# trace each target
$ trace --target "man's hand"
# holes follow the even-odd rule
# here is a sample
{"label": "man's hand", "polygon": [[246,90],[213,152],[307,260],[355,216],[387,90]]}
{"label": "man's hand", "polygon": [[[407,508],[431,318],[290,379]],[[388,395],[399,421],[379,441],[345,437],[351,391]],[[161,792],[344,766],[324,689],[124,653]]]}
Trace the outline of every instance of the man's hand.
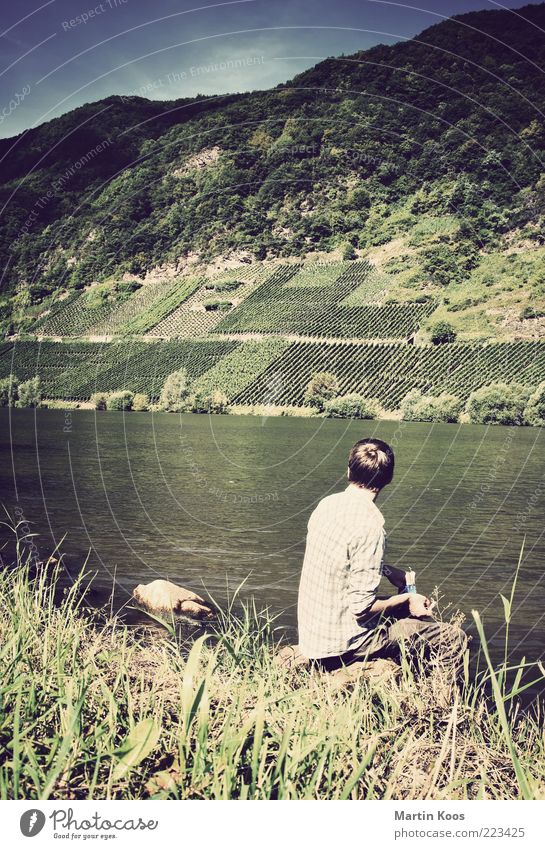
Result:
{"label": "man's hand", "polygon": [[415,617],[429,616],[435,604],[430,599],[423,595],[416,593],[410,593],[408,596],[409,615]]}

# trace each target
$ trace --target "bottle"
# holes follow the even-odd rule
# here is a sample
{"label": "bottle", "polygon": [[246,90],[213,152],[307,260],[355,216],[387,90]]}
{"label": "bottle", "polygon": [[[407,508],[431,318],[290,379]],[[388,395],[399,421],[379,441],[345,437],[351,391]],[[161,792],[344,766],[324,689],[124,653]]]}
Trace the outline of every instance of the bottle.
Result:
{"label": "bottle", "polygon": [[416,593],[415,572],[411,570],[405,573],[405,577],[406,583],[405,587],[401,592],[408,593]]}

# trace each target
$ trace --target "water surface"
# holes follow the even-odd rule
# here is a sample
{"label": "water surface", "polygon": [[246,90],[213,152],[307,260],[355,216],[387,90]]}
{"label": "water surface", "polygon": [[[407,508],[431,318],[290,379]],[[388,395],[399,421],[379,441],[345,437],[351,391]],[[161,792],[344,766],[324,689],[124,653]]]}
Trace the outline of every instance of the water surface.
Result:
{"label": "water surface", "polygon": [[295,637],[296,596],[308,516],[320,498],[345,486],[346,457],[353,441],[372,434],[391,442],[396,450],[396,476],[378,501],[387,521],[389,562],[416,569],[418,590],[430,594],[437,586],[445,604],[461,609],[470,621],[472,607],[480,610],[497,657],[501,654],[503,611],[499,593],[509,594],[523,538],[527,541],[516,594],[511,632],[514,656],[541,657],[545,634],[543,507],[545,500],[545,456],[541,429],[321,420],[155,414],[0,410],[2,430],[0,480],[4,505],[31,524],[40,556],[46,557],[63,536],[68,568],[75,574],[88,555],[97,599],[105,600],[115,586],[115,605],[125,604],[136,584],[164,577],[198,591],[205,589],[222,604],[243,580],[242,595],[270,607],[290,637]]}

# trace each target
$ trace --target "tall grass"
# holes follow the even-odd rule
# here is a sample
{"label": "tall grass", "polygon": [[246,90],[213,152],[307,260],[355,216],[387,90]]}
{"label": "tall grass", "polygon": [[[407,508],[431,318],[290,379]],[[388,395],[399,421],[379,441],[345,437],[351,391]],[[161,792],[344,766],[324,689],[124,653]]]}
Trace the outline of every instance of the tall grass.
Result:
{"label": "tall grass", "polygon": [[[5,799],[131,799],[135,798],[254,799],[495,799],[544,798],[545,794],[545,742],[538,718],[511,710],[514,700],[503,685],[508,670],[493,670],[480,618],[477,622],[487,669],[472,678],[467,670],[462,692],[448,686],[440,669],[417,681],[406,663],[397,679],[361,679],[345,685],[332,675],[282,667],[274,663],[271,619],[250,605],[238,617],[231,608],[224,615],[215,634],[204,635],[184,653],[174,628],[157,629],[145,640],[114,617],[86,609],[82,580],[61,594],[57,569],[50,564],[33,569],[22,561],[0,576],[0,701],[0,796]],[[484,698],[492,681],[493,699]]]}

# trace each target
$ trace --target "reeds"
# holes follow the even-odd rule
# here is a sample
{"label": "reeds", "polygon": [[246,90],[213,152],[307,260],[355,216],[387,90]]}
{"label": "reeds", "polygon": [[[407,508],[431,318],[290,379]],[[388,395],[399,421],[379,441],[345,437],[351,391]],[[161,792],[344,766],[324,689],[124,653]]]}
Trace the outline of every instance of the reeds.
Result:
{"label": "reeds", "polygon": [[474,614],[486,667],[470,675],[466,664],[465,681],[459,692],[440,668],[418,680],[404,661],[399,678],[375,681],[362,679],[340,687],[336,677],[315,671],[286,669],[274,663],[274,624],[268,615],[247,604],[238,616],[231,606],[214,630],[183,651],[175,627],[156,628],[144,639],[113,616],[86,609],[83,579],[62,594],[59,590],[59,566],[24,564],[22,552],[18,565],[0,575],[0,695],[0,796],[5,799],[132,799],[149,797],[191,799],[502,799],[545,797],[545,741],[538,714],[524,713],[514,707],[528,665],[510,670],[507,655],[500,669],[493,669],[480,616]]}

